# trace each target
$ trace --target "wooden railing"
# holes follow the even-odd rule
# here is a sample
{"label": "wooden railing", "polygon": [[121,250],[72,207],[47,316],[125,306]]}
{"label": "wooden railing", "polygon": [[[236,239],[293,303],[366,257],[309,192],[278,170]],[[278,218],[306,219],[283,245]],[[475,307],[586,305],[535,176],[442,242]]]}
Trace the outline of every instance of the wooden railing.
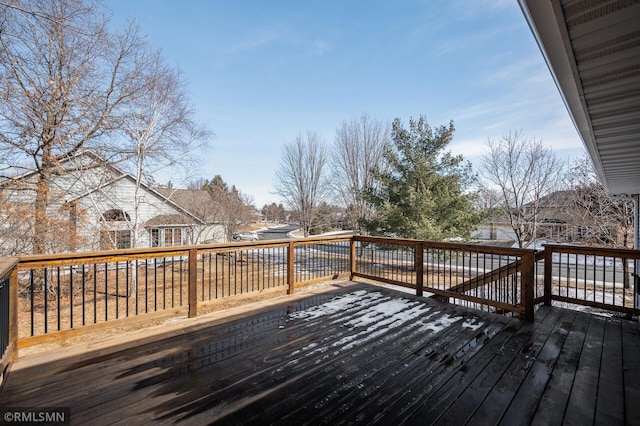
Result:
{"label": "wooden railing", "polygon": [[357,236],[353,238],[358,243],[360,248],[353,276],[365,278],[415,289],[417,296],[427,292],[445,300],[479,309],[516,313],[529,321],[533,319],[534,279],[534,267],[536,252],[529,250],[446,243],[439,243],[411,240]]}
{"label": "wooden railing", "polygon": [[18,259],[2,259],[0,270],[0,304],[2,368],[14,357],[18,348],[89,332],[155,316],[180,313],[197,316],[198,309],[230,297],[278,290],[292,293],[300,286],[327,280],[361,278],[410,288],[419,296],[427,295],[478,309],[519,316],[527,320],[533,319],[535,303],[569,303],[638,315],[636,265],[640,255],[638,251],[559,246],[548,246],[542,251],[400,239],[357,236],[342,236],[174,247],[49,255],[25,256]]}
{"label": "wooden railing", "polygon": [[24,256],[16,266],[17,276],[19,323],[19,346],[23,347],[50,340],[72,336],[113,326],[113,321],[125,322],[136,321],[143,315],[147,318],[174,313],[187,312],[190,317],[196,316],[198,308],[232,296],[283,289],[292,294],[297,286],[339,277],[349,278],[349,236],[261,242],[251,242],[145,249],[137,249],[51,255]]}
{"label": "wooden railing", "polygon": [[16,305],[17,297],[15,281],[16,273],[17,258],[0,258],[0,378],[3,376],[5,371],[10,363],[17,355],[17,307]]}
{"label": "wooden railing", "polygon": [[537,300],[549,305],[554,301],[567,304],[580,305],[607,312],[613,311],[633,315],[640,315],[639,297],[640,285],[637,266],[640,262],[640,251],[634,250],[599,248],[576,246],[554,245],[546,245],[544,253],[544,290]]}

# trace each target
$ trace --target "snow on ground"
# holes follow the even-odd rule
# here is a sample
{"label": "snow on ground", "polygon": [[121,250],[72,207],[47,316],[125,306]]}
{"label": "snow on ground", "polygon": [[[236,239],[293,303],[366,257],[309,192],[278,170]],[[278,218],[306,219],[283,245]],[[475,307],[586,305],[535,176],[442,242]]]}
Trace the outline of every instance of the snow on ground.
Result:
{"label": "snow on ground", "polygon": [[608,305],[633,307],[633,295],[625,293],[623,289],[619,289],[615,295],[610,291],[606,292],[590,290],[589,289],[571,288],[552,286],[552,293],[556,295],[575,298],[575,299],[603,303]]}

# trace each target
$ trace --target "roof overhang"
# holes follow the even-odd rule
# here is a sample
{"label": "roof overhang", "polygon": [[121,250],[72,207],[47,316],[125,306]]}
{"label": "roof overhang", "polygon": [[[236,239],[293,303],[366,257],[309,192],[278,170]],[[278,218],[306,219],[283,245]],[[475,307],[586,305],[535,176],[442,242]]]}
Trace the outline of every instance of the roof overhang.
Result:
{"label": "roof overhang", "polygon": [[597,173],[605,188],[612,194],[640,194],[640,0],[519,0],[520,5],[556,83],[577,130],[594,164]]}

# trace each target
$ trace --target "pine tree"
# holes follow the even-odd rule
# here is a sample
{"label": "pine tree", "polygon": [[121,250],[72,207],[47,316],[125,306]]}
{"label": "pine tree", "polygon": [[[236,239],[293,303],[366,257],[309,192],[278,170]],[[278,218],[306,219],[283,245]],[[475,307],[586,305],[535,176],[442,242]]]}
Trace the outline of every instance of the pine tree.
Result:
{"label": "pine tree", "polygon": [[473,194],[465,192],[475,180],[470,163],[465,162],[461,155],[455,156],[445,150],[453,138],[454,128],[453,123],[432,130],[423,115],[417,120],[410,119],[408,130],[404,128],[400,119],[394,120],[391,133],[392,144],[384,154],[389,166],[385,172],[375,171],[375,187],[367,189],[367,197],[376,209],[376,217],[362,223],[372,235],[380,235],[437,241],[452,238],[468,238],[472,229],[480,222],[480,217],[473,207]]}

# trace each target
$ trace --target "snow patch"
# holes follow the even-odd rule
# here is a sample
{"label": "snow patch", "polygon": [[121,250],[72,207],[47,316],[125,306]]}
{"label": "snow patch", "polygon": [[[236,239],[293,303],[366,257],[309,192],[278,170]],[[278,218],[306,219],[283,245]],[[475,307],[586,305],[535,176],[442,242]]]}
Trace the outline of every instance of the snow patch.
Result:
{"label": "snow patch", "polygon": [[372,301],[380,299],[384,297],[381,293],[377,292],[368,293],[367,291],[361,290],[336,297],[320,305],[314,306],[305,310],[290,314],[290,319],[303,319],[307,321],[334,314],[340,312],[347,312],[356,308],[370,304]]}
{"label": "snow patch", "polygon": [[442,315],[444,316],[439,317],[437,321],[427,323],[422,326],[421,330],[425,331],[430,330],[436,333],[441,332],[454,324],[463,318],[462,316],[452,316],[448,314]]}
{"label": "snow patch", "polygon": [[331,315],[337,313],[342,313],[347,317],[351,312],[350,319],[338,318],[334,322],[342,322],[345,332],[339,332],[319,342],[315,342],[293,352],[288,357],[293,358],[286,366],[296,365],[302,359],[319,355],[325,360],[344,352],[386,335],[396,329],[418,328],[422,332],[440,333],[455,324],[461,321],[461,327],[477,330],[484,324],[476,318],[468,318],[446,314],[439,316],[440,311],[433,311],[432,307],[418,300],[386,296],[379,292],[369,292],[362,290],[338,296],[322,304],[289,315],[290,320],[297,319],[307,321]]}
{"label": "snow patch", "polygon": [[467,328],[475,331],[479,329],[479,328],[484,324],[476,319],[466,319],[462,324],[462,328]]}

